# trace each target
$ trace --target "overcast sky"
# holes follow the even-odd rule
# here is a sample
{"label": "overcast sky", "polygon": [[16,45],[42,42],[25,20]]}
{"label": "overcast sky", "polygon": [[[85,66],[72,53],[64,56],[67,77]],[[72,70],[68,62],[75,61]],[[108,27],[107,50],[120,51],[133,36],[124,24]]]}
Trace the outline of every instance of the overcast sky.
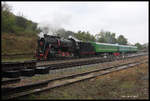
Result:
{"label": "overcast sky", "polygon": [[149,42],[148,41],[148,35],[149,37],[148,28],[148,2],[56,2],[52,1],[54,2],[5,2],[8,3],[11,7],[12,5],[12,11],[17,15],[22,12],[24,16],[30,20],[31,20],[40,24],[45,24],[50,25],[54,27],[61,28],[65,28],[66,30],[70,30],[76,32],[80,30],[83,31],[88,31],[92,34],[94,35],[98,33],[103,29],[105,31],[110,31],[116,33],[117,38],[120,34],[121,34],[125,36],[131,44],[135,44],[136,42],[140,42],[141,44]]}

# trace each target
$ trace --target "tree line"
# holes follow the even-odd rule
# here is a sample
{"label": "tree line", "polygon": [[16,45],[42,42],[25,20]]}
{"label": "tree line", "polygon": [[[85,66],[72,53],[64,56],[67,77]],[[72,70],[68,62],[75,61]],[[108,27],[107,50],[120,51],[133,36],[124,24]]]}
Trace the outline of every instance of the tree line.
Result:
{"label": "tree line", "polygon": [[116,39],[116,33],[108,32],[110,31],[105,31],[101,30],[101,32],[97,33],[99,34],[93,35],[88,31],[80,31],[76,32],[76,33],[72,31],[68,31],[64,29],[60,29],[58,30],[54,33],[53,34],[61,37],[68,38],[70,35],[73,36],[78,39],[82,41],[86,41],[84,42],[91,41],[95,42],[108,43],[115,44],[126,45],[128,44],[127,37],[126,39],[123,35],[119,35]]}
{"label": "tree line", "polygon": [[138,42],[134,44],[130,44],[128,41],[128,40],[125,36],[121,35],[120,34],[117,38],[116,35],[117,34],[109,31],[107,31],[101,30],[98,34],[94,35],[91,34],[87,31],[88,32],[84,31],[77,31],[79,32],[68,31],[62,28],[62,29],[57,30],[55,33],[52,34],[58,36],[66,38],[68,38],[70,35],[78,39],[79,40],[86,42],[90,41],[94,42],[107,43],[114,44],[125,45],[129,45],[138,46],[136,47],[140,50],[147,49],[148,51],[148,43],[144,44],[143,45]]}

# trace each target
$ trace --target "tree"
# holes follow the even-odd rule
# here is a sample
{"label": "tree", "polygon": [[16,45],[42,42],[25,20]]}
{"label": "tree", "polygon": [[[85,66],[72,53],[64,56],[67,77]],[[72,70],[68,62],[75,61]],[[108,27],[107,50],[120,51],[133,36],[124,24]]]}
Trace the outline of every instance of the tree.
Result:
{"label": "tree", "polygon": [[17,26],[19,26],[23,28],[23,29],[27,29],[25,28],[29,25],[25,24],[28,22],[27,21],[24,17],[18,16],[16,16],[16,22]]}
{"label": "tree", "polygon": [[2,11],[4,11],[11,12],[12,8],[11,6],[4,2],[2,2]]}
{"label": "tree", "polygon": [[97,41],[100,42],[105,43],[105,37],[104,39],[105,35],[105,33],[102,29],[100,33],[95,35]]}
{"label": "tree", "polygon": [[112,33],[108,31],[104,31],[102,29],[100,33],[95,35],[96,38],[98,42],[104,43],[108,43],[115,44],[116,42],[115,33]]}
{"label": "tree", "polygon": [[145,43],[142,45],[143,49],[148,50],[149,44],[150,43]]}
{"label": "tree", "polygon": [[139,50],[143,49],[142,45],[140,43],[136,43],[135,45]]}
{"label": "tree", "polygon": [[112,39],[111,42],[113,44],[117,43],[117,39],[116,38],[115,39],[116,35],[115,33],[112,33],[111,38]]}
{"label": "tree", "polygon": [[14,32],[13,28],[15,24],[15,20],[16,20],[14,15],[11,13],[7,11],[2,11],[1,15],[2,14],[1,20],[2,22],[1,21],[2,27],[1,25],[2,31],[3,32]]}
{"label": "tree", "polygon": [[67,31],[65,29],[61,28],[62,29],[58,29],[55,33],[56,35],[62,37],[67,38],[68,37],[66,33]]}
{"label": "tree", "polygon": [[85,41],[85,42],[89,41],[93,41],[91,42],[96,41],[95,37],[92,35],[87,31],[88,32],[82,31],[84,32],[78,31],[75,35],[74,33],[74,37],[78,39],[79,40]]}
{"label": "tree", "polygon": [[119,37],[117,39],[117,43],[121,45],[127,45],[128,41],[127,40],[123,35],[119,35]]}

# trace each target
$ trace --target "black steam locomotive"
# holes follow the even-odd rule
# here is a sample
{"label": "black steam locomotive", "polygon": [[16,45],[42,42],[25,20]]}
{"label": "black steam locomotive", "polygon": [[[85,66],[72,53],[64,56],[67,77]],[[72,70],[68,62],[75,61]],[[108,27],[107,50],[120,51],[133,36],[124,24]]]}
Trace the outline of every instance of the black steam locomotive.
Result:
{"label": "black steam locomotive", "polygon": [[74,41],[76,40],[70,39],[64,39],[57,36],[52,36],[44,34],[44,38],[39,39],[38,42],[37,52],[36,53],[37,59],[42,60],[40,59],[45,59],[45,60],[56,57],[63,56],[77,55],[78,46],[76,42]]}
{"label": "black steam locomotive", "polygon": [[44,37],[39,39],[38,42],[38,46],[36,52],[36,56],[38,60],[46,60],[57,57],[80,57],[84,54],[89,54],[94,53],[94,48],[91,44],[87,42],[86,43],[84,42],[74,40],[76,39],[70,38],[66,39],[58,37],[59,36],[53,36],[45,34],[44,33]]}

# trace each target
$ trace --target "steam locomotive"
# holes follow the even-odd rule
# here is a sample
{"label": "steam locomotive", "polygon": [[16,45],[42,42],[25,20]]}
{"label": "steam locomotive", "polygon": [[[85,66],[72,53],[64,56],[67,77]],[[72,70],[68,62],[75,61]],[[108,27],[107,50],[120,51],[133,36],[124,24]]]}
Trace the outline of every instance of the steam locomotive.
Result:
{"label": "steam locomotive", "polygon": [[39,39],[38,40],[38,46],[36,52],[36,56],[38,60],[49,60],[53,58],[60,57],[80,57],[93,56],[104,55],[119,56],[120,54],[133,53],[138,51],[137,47],[135,46],[122,45],[114,44],[101,43],[95,42],[84,42],[74,39],[76,38],[71,37],[67,39],[62,38],[57,36],[55,36],[44,34],[44,37]]}

